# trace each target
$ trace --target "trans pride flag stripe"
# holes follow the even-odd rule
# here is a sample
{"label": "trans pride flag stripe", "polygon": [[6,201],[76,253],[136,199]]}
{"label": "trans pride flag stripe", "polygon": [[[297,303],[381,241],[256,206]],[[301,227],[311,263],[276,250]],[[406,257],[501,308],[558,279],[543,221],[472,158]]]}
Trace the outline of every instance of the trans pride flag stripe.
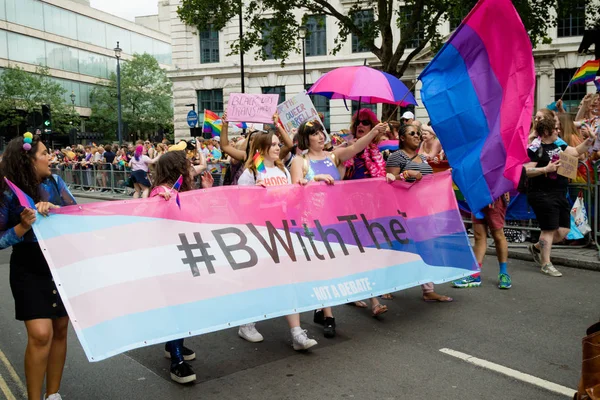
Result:
{"label": "trans pride flag stripe", "polygon": [[420,76],[423,85],[421,93],[435,131],[443,146],[453,171],[453,177],[472,210],[479,211],[504,193],[517,188],[522,169],[522,164],[528,161],[526,146],[533,108],[535,81],[535,71],[530,40],[518,15],[510,0],[480,0],[456,31]]}
{"label": "trans pride flag stripe", "polygon": [[[472,274],[477,268],[453,193],[450,173],[434,174],[413,185],[403,182],[388,184],[382,179],[340,182],[333,186],[315,183],[306,186],[294,185],[264,188],[254,187],[223,187],[180,193],[186,208],[180,210],[174,202],[158,198],[81,205],[61,208],[36,223],[34,229],[75,329],[89,360],[96,361],[136,348],[178,338],[206,333],[260,320],[366,298],[400,290],[428,282],[445,282]],[[87,251],[91,245],[109,250],[100,254]]]}

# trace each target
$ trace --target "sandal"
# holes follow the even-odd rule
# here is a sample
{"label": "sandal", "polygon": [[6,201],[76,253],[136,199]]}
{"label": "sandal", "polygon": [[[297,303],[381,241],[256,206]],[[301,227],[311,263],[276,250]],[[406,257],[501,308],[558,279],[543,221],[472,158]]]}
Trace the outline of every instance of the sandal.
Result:
{"label": "sandal", "polygon": [[380,304],[376,304],[372,309],[372,316],[375,317],[376,317],[388,311],[388,310],[387,306]]}
{"label": "sandal", "polygon": [[453,302],[453,298],[444,295],[440,295],[438,298],[432,299],[428,299],[423,296],[423,300],[426,302],[430,303],[437,302]]}
{"label": "sandal", "polygon": [[384,299],[385,300],[393,300],[394,298],[394,296],[393,295],[388,293],[388,294],[381,295],[380,298]]}
{"label": "sandal", "polygon": [[368,305],[363,301],[354,301],[356,302],[347,303],[347,305],[352,306],[354,306],[360,308],[368,308]]}

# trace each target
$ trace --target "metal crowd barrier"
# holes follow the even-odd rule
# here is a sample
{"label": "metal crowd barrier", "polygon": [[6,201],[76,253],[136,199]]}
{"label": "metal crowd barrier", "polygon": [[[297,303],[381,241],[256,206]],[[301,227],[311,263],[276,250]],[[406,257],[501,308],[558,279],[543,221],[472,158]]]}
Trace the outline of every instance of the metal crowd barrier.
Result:
{"label": "metal crowd barrier", "polygon": [[51,169],[53,174],[59,175],[65,182],[70,190],[80,190],[90,192],[109,192],[115,194],[122,194],[129,195],[133,193],[133,189],[127,186],[131,171],[127,166],[116,165],[105,163],[99,163],[83,166],[78,163],[63,163],[54,165]]}

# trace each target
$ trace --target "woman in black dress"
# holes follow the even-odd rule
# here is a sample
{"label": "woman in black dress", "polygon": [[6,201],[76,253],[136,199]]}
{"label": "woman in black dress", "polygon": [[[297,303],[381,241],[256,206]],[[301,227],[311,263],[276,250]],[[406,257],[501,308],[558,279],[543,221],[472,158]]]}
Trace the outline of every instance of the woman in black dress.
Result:
{"label": "woman in black dress", "polygon": [[50,174],[50,157],[46,147],[37,136],[26,135],[26,137],[19,137],[11,140],[7,146],[0,163],[0,173],[15,184],[35,201],[37,212],[29,208],[22,207],[17,198],[7,186],[3,178],[0,182],[0,249],[13,247],[10,262],[10,286],[15,301],[16,319],[25,322],[28,338],[25,354],[25,372],[29,399],[41,399],[44,378],[46,381],[45,399],[60,400],[59,389],[66,356],[68,316],[32,228],[38,214],[42,217],[47,216],[50,209],[75,204],[75,200],[60,177]]}

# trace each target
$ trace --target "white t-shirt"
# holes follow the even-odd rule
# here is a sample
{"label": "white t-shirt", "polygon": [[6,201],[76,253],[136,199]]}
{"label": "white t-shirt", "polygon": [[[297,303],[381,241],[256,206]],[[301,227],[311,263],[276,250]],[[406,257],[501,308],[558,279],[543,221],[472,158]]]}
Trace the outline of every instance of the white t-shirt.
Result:
{"label": "white t-shirt", "polygon": [[148,172],[148,165],[151,161],[151,160],[148,156],[144,155],[141,155],[138,162],[135,158],[135,157],[131,159],[131,167],[132,171],[142,170],[146,172]]}
{"label": "white t-shirt", "polygon": [[256,180],[255,179],[254,175],[252,171],[248,169],[244,170],[244,171],[238,180],[238,185],[242,186],[246,186],[255,185],[257,180],[262,180],[266,186],[274,186],[290,184],[292,183],[291,177],[286,168],[283,172],[279,167],[274,166],[274,167],[266,167],[266,173],[262,173],[258,172],[256,174]]}

